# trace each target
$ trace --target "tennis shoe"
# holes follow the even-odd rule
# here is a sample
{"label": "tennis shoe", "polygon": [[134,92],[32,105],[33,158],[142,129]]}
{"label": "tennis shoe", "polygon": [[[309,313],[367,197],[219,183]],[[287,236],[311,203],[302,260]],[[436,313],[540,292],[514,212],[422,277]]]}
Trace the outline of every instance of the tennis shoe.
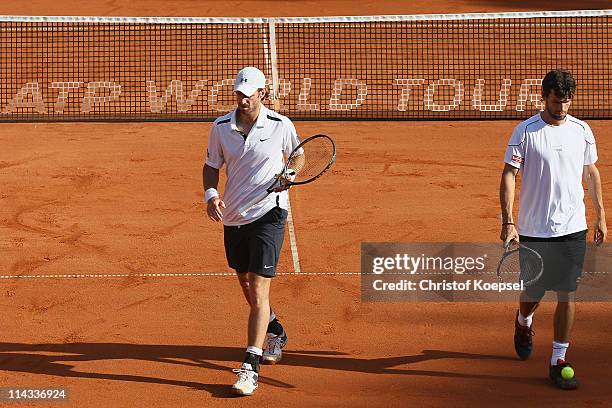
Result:
{"label": "tennis shoe", "polygon": [[557,362],[557,365],[550,365],[549,370],[549,377],[554,384],[560,389],[569,390],[576,389],[579,384],[575,376],[575,375],[570,379],[564,379],[562,376],[562,372],[563,368],[568,367],[572,367],[571,365],[563,360],[559,359]]}
{"label": "tennis shoe", "polygon": [[266,333],[266,346],[263,352],[262,359],[262,363],[267,364],[275,364],[279,362],[282,358],[282,349],[287,345],[288,338],[284,330],[281,335],[275,335],[271,333]]}
{"label": "tennis shoe", "polygon": [[518,310],[517,315],[515,319],[515,329],[514,340],[515,350],[517,354],[521,360],[525,360],[529,358],[532,352],[532,344],[533,346],[532,337],[536,333],[530,327],[521,325],[518,321]]}
{"label": "tennis shoe", "polygon": [[243,363],[239,369],[234,369],[232,370],[238,377],[235,383],[232,388],[234,392],[239,395],[248,396],[252,395],[254,391],[258,388],[258,374],[249,363]]}

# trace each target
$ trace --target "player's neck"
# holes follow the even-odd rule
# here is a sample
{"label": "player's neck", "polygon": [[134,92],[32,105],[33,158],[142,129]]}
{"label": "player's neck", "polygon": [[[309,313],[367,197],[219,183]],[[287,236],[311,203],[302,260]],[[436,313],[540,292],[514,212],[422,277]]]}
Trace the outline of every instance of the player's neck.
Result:
{"label": "player's neck", "polygon": [[566,122],[567,118],[567,114],[563,119],[559,120],[554,118],[545,110],[540,113],[540,116],[544,122],[550,125],[554,126],[558,126],[562,125]]}

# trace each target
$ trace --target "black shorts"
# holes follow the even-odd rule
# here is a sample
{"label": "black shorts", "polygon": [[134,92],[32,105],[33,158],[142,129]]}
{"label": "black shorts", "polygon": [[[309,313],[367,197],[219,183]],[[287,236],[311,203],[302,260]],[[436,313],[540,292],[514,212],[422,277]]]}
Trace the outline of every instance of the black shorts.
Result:
{"label": "black shorts", "polygon": [[251,223],[239,226],[224,226],[224,242],[227,261],[230,267],[240,273],[252,272],[265,277],[274,277],[284,239],[285,221],[289,212],[277,206],[260,218]]}
{"label": "black shorts", "polygon": [[544,270],[541,278],[526,290],[528,296],[534,299],[539,299],[543,297],[545,292],[549,290],[565,292],[575,292],[582,274],[586,249],[586,237],[588,230],[582,231],[558,237],[548,238],[543,238],[524,236],[520,235],[519,238],[522,244],[538,252],[543,260]]}

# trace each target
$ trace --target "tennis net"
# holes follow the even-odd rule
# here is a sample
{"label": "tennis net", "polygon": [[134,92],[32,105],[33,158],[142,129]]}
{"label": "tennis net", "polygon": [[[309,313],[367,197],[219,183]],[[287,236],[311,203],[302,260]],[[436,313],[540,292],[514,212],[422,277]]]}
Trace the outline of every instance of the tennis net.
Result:
{"label": "tennis net", "polygon": [[0,121],[191,121],[210,120],[234,108],[233,79],[240,68],[251,65],[259,67],[267,76],[271,93],[267,104],[294,119],[383,119],[515,119],[528,117],[541,108],[539,87],[544,74],[554,68],[570,69],[579,84],[571,113],[582,118],[612,118],[611,22],[612,10],[486,14],[288,18],[39,17],[0,16]]}

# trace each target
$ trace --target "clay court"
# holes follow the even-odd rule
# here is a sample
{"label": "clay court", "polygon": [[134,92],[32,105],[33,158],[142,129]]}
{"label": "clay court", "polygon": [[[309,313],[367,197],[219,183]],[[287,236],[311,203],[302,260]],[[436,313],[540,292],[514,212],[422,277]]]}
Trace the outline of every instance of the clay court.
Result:
{"label": "clay court", "polygon": [[[290,338],[281,365],[262,367],[259,390],[251,398],[234,398],[230,389],[235,377],[231,371],[245,352],[247,308],[237,281],[225,263],[221,225],[208,220],[203,202],[201,170],[211,123],[4,123],[0,125],[0,272],[4,277],[17,275],[33,277],[1,280],[0,377],[1,387],[68,388],[69,402],[30,405],[91,407],[294,406],[536,406],[606,406],[612,395],[609,385],[612,303],[579,303],[569,354],[583,385],[574,392],[559,392],[547,379],[554,304],[543,304],[535,317],[535,355],[530,361],[518,361],[513,350],[515,303],[362,303],[360,288],[360,242],[495,242],[499,236],[498,186],[505,146],[516,120],[491,121],[347,121],[295,122],[299,135],[328,134],[335,138],[339,153],[332,172],[311,185],[291,190],[292,213],[302,273],[296,275],[288,238],[284,245],[279,275],[273,282],[272,303]],[[476,1],[428,1],[411,6],[389,1],[365,1],[356,6],[347,1],[211,2],[112,1],[73,6],[63,1],[10,1],[0,5],[2,15],[227,16],[272,16],[447,13],[568,9],[570,2]],[[612,207],[612,145],[610,121],[589,120],[597,140],[606,209]],[[585,1],[579,8],[606,8],[605,1]],[[67,275],[125,275],[114,277],[37,277]],[[593,220],[592,205],[587,195],[587,218]]]}

